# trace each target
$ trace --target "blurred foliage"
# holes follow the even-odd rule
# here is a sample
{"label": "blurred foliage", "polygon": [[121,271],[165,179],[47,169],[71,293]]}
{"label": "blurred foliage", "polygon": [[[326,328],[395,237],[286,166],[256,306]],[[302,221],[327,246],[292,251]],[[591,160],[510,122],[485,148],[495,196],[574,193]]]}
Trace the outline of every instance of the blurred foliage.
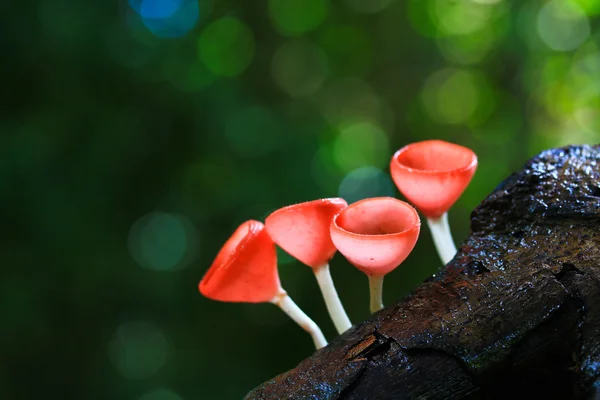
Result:
{"label": "blurred foliage", "polygon": [[[0,284],[0,398],[140,399],[145,400],[238,399],[259,382],[290,368],[313,351],[310,338],[272,305],[223,304],[203,299],[196,286],[226,237],[244,220],[264,218],[272,210],[295,202],[340,195],[351,201],[375,195],[399,195],[388,176],[388,159],[397,148],[414,141],[439,138],[472,147],[480,157],[480,167],[470,187],[449,214],[456,241],[468,235],[469,212],[509,173],[541,149],[573,143],[597,143],[600,130],[600,66],[599,1],[567,0],[510,2],[503,0],[271,0],[258,2],[229,0],[134,0],[115,2],[40,1],[32,3],[2,2],[2,107],[0,111],[0,192],[3,227],[0,248],[4,267]],[[331,339],[335,336],[313,277],[308,269],[281,252],[280,273],[284,287]],[[386,278],[384,300],[390,304],[440,267],[426,228],[414,252],[400,268]],[[353,322],[368,317],[367,280],[338,254],[331,269],[341,297]]]}

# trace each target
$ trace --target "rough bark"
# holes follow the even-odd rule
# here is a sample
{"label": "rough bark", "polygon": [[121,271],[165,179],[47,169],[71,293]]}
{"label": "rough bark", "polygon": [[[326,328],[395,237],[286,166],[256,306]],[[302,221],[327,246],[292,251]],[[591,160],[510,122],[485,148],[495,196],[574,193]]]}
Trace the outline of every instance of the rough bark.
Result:
{"label": "rough bark", "polygon": [[490,399],[510,398],[583,399],[593,396],[595,383],[600,374],[600,146],[572,146],[546,151],[530,160],[521,171],[509,177],[473,211],[471,218],[471,235],[465,240],[456,256],[440,273],[426,281],[407,297],[358,324],[291,370],[264,383],[249,393],[245,399]]}

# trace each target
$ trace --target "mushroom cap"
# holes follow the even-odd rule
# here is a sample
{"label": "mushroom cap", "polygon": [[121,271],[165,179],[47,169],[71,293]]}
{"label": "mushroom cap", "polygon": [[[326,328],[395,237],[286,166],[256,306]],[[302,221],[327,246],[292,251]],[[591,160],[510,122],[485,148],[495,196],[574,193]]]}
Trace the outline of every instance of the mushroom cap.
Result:
{"label": "mushroom cap", "polygon": [[332,240],[336,247],[348,260],[352,264],[367,275],[375,275],[382,276],[393,270],[403,262],[415,246],[420,230],[420,219],[416,210],[408,203],[389,197],[381,197],[362,200],[352,204],[343,210],[333,219],[330,230]]}
{"label": "mushroom cap", "polygon": [[311,201],[288,206],[275,211],[266,218],[265,223],[266,229],[274,242],[287,252],[305,264],[313,268],[317,268],[327,263],[337,251],[330,237],[330,226],[334,216],[347,206],[347,202],[341,198],[329,198]]}
{"label": "mushroom cap", "polygon": [[477,156],[473,151],[463,146],[439,140],[428,140],[407,145],[396,152],[392,158],[390,165],[391,175],[400,192],[426,216],[430,218],[440,218],[457,201],[470,182],[477,168]]}
{"label": "mushroom cap", "polygon": [[261,222],[253,220],[249,220],[240,225],[222,247],[211,266],[199,284],[199,290],[205,296],[214,300],[229,302],[243,302],[256,303],[269,301],[281,291],[281,287],[277,269],[277,262],[275,246]]}

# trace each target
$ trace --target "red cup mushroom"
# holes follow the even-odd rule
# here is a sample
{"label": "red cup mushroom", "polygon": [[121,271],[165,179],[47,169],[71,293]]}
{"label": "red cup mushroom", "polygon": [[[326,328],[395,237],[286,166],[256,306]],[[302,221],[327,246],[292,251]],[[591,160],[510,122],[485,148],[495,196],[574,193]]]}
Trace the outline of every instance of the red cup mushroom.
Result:
{"label": "red cup mushroom", "polygon": [[249,220],[240,225],[220,250],[213,263],[199,284],[199,290],[206,297],[214,300],[228,302],[242,302],[253,303],[270,302],[278,306],[306,331],[311,335],[317,349],[324,347],[327,343],[320,329],[292,300],[281,286],[277,269],[277,259],[275,245],[264,228],[263,224],[259,221]]}
{"label": "red cup mushroom", "polygon": [[408,203],[389,197],[381,197],[362,200],[350,205],[334,217],[330,229],[331,238],[336,247],[348,260],[352,264],[368,276],[370,287],[370,304],[371,312],[375,312],[382,308],[382,289],[384,276],[399,266],[407,257],[415,246],[420,230],[420,221],[417,211]]}
{"label": "red cup mushroom", "polygon": [[439,140],[430,140],[410,144],[397,151],[392,158],[390,165],[391,176],[401,193],[421,212],[425,215],[438,253],[443,263],[447,263],[453,258],[457,251],[448,225],[447,212],[462,194],[470,182],[477,168],[477,157],[473,151],[466,147]]}
{"label": "red cup mushroom", "polygon": [[351,323],[343,307],[336,290],[330,273],[329,262],[335,253],[336,249],[331,239],[329,230],[333,217],[348,205],[343,198],[330,198],[306,202],[281,208],[270,214],[265,221],[265,227],[274,242],[287,252],[303,263],[311,267],[316,277],[325,301],[327,309],[338,333],[342,333],[351,327]]}

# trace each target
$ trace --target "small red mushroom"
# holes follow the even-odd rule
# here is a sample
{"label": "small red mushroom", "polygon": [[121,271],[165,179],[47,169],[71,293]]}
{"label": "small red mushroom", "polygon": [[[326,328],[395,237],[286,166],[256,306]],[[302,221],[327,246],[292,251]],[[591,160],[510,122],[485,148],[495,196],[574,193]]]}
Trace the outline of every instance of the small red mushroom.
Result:
{"label": "small red mushroom", "polygon": [[270,214],[265,221],[266,229],[274,242],[287,252],[305,264],[312,268],[318,282],[326,304],[327,309],[338,333],[342,333],[351,327],[351,323],[343,307],[336,290],[330,273],[329,262],[335,253],[336,249],[331,239],[329,230],[333,217],[348,205],[343,198],[328,198],[291,205],[277,210]]}
{"label": "small red mushroom", "polygon": [[227,302],[244,302],[253,303],[270,302],[277,305],[297,323],[312,336],[316,349],[328,345],[320,329],[292,300],[281,286],[277,269],[277,260],[275,246],[261,222],[250,220],[240,225],[220,250],[211,266],[199,284],[199,290],[206,297],[215,300]]}
{"label": "small red mushroom", "polygon": [[458,199],[469,184],[477,168],[477,157],[473,151],[466,147],[439,140],[429,140],[410,144],[397,151],[392,158],[390,165],[391,176],[401,193],[420,211],[425,215],[433,237],[435,245],[442,262],[446,264],[453,258],[457,251],[452,238],[447,218],[447,212]]}
{"label": "small red mushroom", "polygon": [[331,238],[336,247],[348,260],[352,264],[368,276],[370,287],[370,303],[371,311],[375,312],[382,308],[382,288],[384,276],[399,266],[407,257],[415,246],[420,230],[420,221],[417,211],[408,203],[389,197],[380,197],[362,200],[352,204],[343,210],[333,219],[330,229]]}

